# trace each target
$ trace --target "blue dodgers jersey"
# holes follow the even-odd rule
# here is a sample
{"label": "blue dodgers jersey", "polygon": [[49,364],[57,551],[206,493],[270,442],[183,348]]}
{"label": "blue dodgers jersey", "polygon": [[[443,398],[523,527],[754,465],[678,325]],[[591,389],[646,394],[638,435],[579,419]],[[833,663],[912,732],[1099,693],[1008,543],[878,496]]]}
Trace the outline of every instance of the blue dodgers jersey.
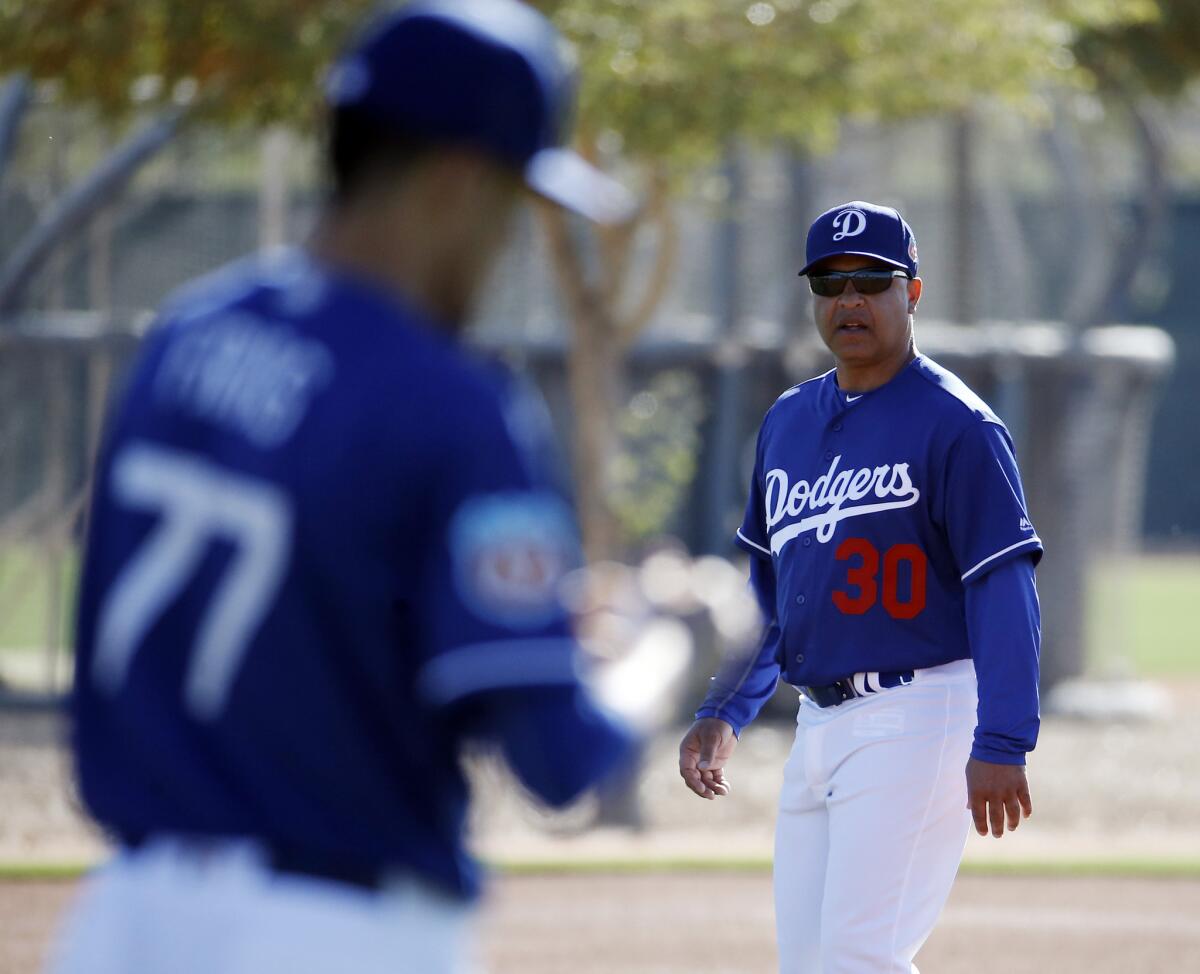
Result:
{"label": "blue dodgers jersey", "polygon": [[[528,779],[550,800],[565,800],[627,754],[628,740],[595,709],[578,681],[578,648],[558,596],[560,578],[579,560],[571,514],[537,467],[548,431],[528,402],[419,314],[365,283],[339,276],[299,251],[268,262],[244,262],[201,282],[169,304],[143,350],[98,462],[78,619],[74,741],[83,797],[96,818],[129,843],[158,832],[252,836],[334,861],[412,869],[465,896],[477,889],[476,867],[461,847],[467,792],[458,761],[463,739],[491,732],[518,767],[546,768],[549,750],[571,747],[571,781]],[[520,720],[550,714],[532,730]]]}
{"label": "blue dodgers jersey", "polygon": [[738,543],[773,567],[757,584],[759,599],[775,616],[768,635],[786,681],[795,685],[826,685],[860,672],[911,670],[970,657],[964,588],[1008,560],[1027,554],[1040,559],[1042,545],[1029,519],[1009,433],[984,402],[953,374],[919,355],[887,384],[860,396],[840,391],[834,371],[790,389],[768,412],[760,432],[749,500]]}

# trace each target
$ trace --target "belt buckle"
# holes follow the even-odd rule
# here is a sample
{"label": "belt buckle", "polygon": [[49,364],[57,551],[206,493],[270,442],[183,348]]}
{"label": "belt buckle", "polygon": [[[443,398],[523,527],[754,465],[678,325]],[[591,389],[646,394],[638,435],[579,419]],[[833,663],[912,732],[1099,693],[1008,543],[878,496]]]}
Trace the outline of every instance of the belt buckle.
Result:
{"label": "belt buckle", "polygon": [[801,688],[807,698],[814,704],[822,709],[838,706],[842,703],[859,695],[849,680],[838,680],[831,684],[823,686],[805,686]]}

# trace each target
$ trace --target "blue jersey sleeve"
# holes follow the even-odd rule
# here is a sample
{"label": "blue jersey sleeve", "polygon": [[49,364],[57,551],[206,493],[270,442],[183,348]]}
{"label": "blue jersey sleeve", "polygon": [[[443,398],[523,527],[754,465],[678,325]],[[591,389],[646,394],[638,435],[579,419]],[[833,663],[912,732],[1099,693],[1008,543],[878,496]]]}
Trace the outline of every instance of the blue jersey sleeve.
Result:
{"label": "blue jersey sleeve", "polygon": [[1038,692],[1040,635],[1040,609],[1036,592],[1033,558],[1028,556],[1006,561],[966,588],[966,610],[969,639],[978,681],[979,698],[978,719],[972,757],[993,763],[1024,764],[1026,753],[1034,749],[1040,724]]}
{"label": "blue jersey sleeve", "polygon": [[565,805],[631,757],[638,745],[631,731],[600,709],[583,687],[550,687],[491,693],[475,698],[468,733],[499,742],[507,763],[525,787],[551,806]]}
{"label": "blue jersey sleeve", "polygon": [[420,697],[431,710],[466,714],[467,734],[497,742],[521,781],[543,799],[556,804],[569,800],[628,755],[630,736],[594,704],[580,677],[580,651],[560,595],[563,577],[581,561],[571,512],[559,495],[546,486],[524,427],[514,428],[511,408],[502,398],[483,395],[459,406],[463,418],[440,433],[446,452],[428,491],[432,499],[428,537],[431,541],[412,607],[423,635],[416,685]]}
{"label": "blue jersey sleeve", "polygon": [[1004,427],[992,422],[974,422],[961,433],[949,452],[944,477],[944,521],[951,549],[964,585],[968,585],[1007,561],[1029,554],[1035,564],[1041,558],[1042,544],[1029,518],[1011,441]]}
{"label": "blue jersey sleeve", "polygon": [[751,558],[751,585],[764,619],[763,634],[754,651],[748,655],[736,654],[726,659],[711,682],[711,688],[695,716],[720,718],[730,724],[738,736],[746,725],[752,722],[775,691],[780,674],[779,649],[781,630],[776,620],[774,571],[770,558]]}
{"label": "blue jersey sleeve", "polygon": [[747,503],[742,523],[736,532],[735,541],[744,550],[756,557],[771,557],[770,542],[767,535],[763,486],[762,457],[762,431],[760,430],[756,453],[756,461],[752,475]]}
{"label": "blue jersey sleeve", "polygon": [[442,707],[475,693],[520,686],[574,685],[577,677],[577,648],[558,589],[565,574],[580,563],[579,547],[570,510],[560,496],[544,484],[528,447],[514,438],[503,399],[488,390],[468,389],[434,438],[440,454],[431,464],[425,491],[428,501],[425,550],[412,609],[420,621],[422,668],[416,683],[429,704]]}

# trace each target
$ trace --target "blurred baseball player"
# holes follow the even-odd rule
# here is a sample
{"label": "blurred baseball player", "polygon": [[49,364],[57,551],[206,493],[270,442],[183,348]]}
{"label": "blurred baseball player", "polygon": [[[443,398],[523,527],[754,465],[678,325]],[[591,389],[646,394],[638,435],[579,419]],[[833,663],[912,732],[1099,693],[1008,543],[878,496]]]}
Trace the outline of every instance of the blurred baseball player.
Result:
{"label": "blurred baseball player", "polygon": [[599,710],[578,679],[578,648],[559,600],[559,581],[579,557],[571,516],[540,468],[546,427],[505,377],[469,358],[454,340],[502,243],[523,185],[596,219],[620,218],[629,204],[625,192],[561,146],[574,94],[567,49],[546,19],[515,0],[433,0],[394,11],[371,25],[334,69],[329,80],[331,202],[309,247],[233,265],[186,288],[165,306],[115,413],[98,465],[79,610],[73,739],[83,800],[122,849],[87,885],[54,964],[57,972],[140,972],[455,972],[467,969],[477,870],[461,841],[468,796],[458,761],[461,744],[476,740],[497,745],[525,786],[550,804],[566,803],[627,756],[630,737]]}
{"label": "blurred baseball player", "polygon": [[999,837],[1032,812],[1024,765],[1039,728],[1037,687],[1040,621],[1034,570],[1043,548],[1029,520],[1009,433],[989,408],[961,380],[915,350],[912,319],[922,292],[915,239],[899,212],[874,204],[852,201],[821,214],[809,230],[805,268],[813,294],[815,324],[837,367],[782,394],[761,424],[747,510],[736,540],[751,556],[751,582],[767,623],[759,651],[720,671],[680,748],[680,772],[693,792],[710,799],[729,793],[725,770],[740,733],[771,695],[780,676],[802,693],[795,744],[785,769],[776,831],[775,892],[780,970],[786,974],[907,974],[949,895],[972,818],[978,832]]}

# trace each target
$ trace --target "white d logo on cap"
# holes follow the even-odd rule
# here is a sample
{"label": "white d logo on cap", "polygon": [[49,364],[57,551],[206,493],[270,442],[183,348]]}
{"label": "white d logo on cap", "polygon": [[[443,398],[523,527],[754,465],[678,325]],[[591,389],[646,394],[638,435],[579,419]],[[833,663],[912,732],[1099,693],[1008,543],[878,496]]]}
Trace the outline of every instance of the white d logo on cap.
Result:
{"label": "white d logo on cap", "polygon": [[832,221],[834,228],[840,228],[839,232],[832,236],[833,241],[839,241],[845,238],[859,235],[865,231],[867,220],[865,213],[858,209],[853,208],[844,210],[837,214]]}

